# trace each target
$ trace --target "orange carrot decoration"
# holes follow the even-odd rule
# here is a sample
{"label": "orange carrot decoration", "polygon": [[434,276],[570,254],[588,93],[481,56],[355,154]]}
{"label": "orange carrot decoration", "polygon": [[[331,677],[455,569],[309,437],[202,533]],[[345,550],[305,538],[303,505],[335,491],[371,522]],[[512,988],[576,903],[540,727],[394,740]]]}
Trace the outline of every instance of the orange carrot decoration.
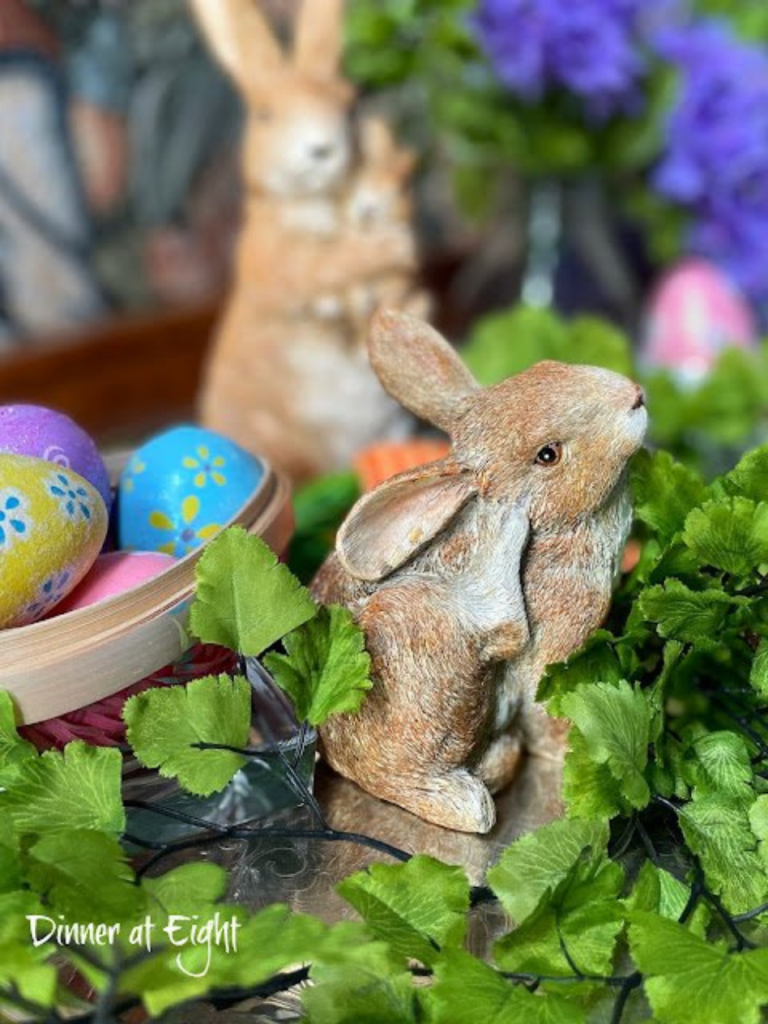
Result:
{"label": "orange carrot decoration", "polygon": [[401,472],[443,458],[448,454],[450,446],[447,440],[416,438],[397,442],[380,442],[367,447],[356,456],[353,465],[360,479],[362,490],[368,491]]}

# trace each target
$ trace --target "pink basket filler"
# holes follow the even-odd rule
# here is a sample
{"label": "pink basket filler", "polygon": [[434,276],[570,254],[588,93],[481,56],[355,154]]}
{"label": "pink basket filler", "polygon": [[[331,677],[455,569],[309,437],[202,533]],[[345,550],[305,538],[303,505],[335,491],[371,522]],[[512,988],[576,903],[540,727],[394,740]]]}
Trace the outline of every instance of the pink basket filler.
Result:
{"label": "pink basket filler", "polygon": [[123,706],[129,697],[154,687],[184,685],[199,677],[236,672],[238,661],[237,655],[228,649],[213,645],[198,645],[189,649],[179,661],[162,669],[112,696],[62,716],[19,728],[20,734],[40,750],[63,747],[72,741],[79,740],[98,746],[119,746],[126,742],[125,725],[122,718]]}

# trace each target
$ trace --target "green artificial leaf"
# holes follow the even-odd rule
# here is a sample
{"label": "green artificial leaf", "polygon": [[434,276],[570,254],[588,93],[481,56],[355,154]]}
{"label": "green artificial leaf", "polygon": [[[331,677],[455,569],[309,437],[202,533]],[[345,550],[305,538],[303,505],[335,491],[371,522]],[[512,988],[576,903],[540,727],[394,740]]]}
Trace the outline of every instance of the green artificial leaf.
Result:
{"label": "green artificial leaf", "polygon": [[[179,916],[192,917],[199,934],[208,922],[222,937],[228,925],[229,935],[214,945],[209,956],[206,945],[182,947],[181,967],[177,958],[179,950],[166,944],[157,957],[124,973],[121,992],[141,994],[148,1010],[154,1015],[212,990],[252,989],[278,974],[307,964],[328,978],[336,967],[341,975],[345,970],[353,981],[367,971],[369,976],[386,977],[398,970],[386,945],[373,940],[362,924],[346,922],[330,927],[314,917],[293,914],[287,906],[275,904],[250,917],[243,906],[217,903],[227,879],[224,871],[212,865],[192,864],[183,866],[157,880],[158,886],[143,882],[151,897],[152,917],[158,924],[156,945],[160,945],[166,918],[174,914],[175,941],[180,942],[189,927]],[[233,940],[232,921],[237,922]]]}
{"label": "green artificial leaf", "polygon": [[749,810],[749,820],[752,831],[758,841],[758,852],[763,864],[764,869],[768,875],[768,828],[768,794],[763,794],[756,799]]}
{"label": "green artificial leaf", "polygon": [[768,481],[768,444],[749,451],[739,462],[736,467],[724,476],[715,481],[713,488],[717,493],[732,497],[738,496],[760,502],[766,499],[766,481]]}
{"label": "green artificial leaf", "polygon": [[768,900],[768,880],[757,847],[757,840],[750,825],[748,809],[743,803],[728,795],[717,793],[698,797],[680,809],[679,820],[687,843],[693,853],[699,856],[706,880],[711,889],[721,896],[727,909],[733,913],[744,912]]}
{"label": "green artificial leaf", "polygon": [[217,903],[226,893],[228,878],[227,873],[221,866],[208,862],[195,862],[181,865],[158,877],[142,879],[141,887],[147,894],[153,906],[153,914],[160,910],[167,914],[194,914]]}
{"label": "green artificial leaf", "polygon": [[750,755],[746,742],[740,735],[730,731],[718,731],[699,735],[691,744],[697,760],[697,768],[694,781],[697,796],[715,793],[730,796],[736,800],[750,804],[755,797],[752,789],[753,771]]}
{"label": "green artificial leaf", "polygon": [[656,757],[653,773],[658,792],[668,797],[673,795],[684,801],[691,798],[691,780],[693,757],[687,740],[682,743],[672,732],[666,732],[655,741],[654,750]]}
{"label": "green artificial leaf", "polygon": [[344,880],[337,888],[341,896],[355,908],[374,935],[386,941],[397,954],[403,957],[416,959],[427,965],[432,964],[438,951],[446,947],[462,945],[466,931],[470,896],[469,884],[462,868],[449,866],[426,856],[416,856],[406,863],[397,865],[372,865],[366,870]]}
{"label": "green artificial leaf", "polygon": [[207,796],[224,788],[238,770],[247,763],[247,757],[229,750],[199,749],[195,744],[206,743],[242,749],[247,745],[251,719],[251,686],[244,678],[223,676],[202,677],[186,685],[150,689],[130,698],[124,706],[123,717],[127,725],[127,737],[139,761],[146,767],[158,769],[161,775],[177,779],[181,787],[194,795]]}
{"label": "green artificial leaf", "polygon": [[702,508],[693,510],[686,519],[683,540],[702,566],[710,566],[727,572],[740,579],[748,578],[760,566],[768,562],[768,503],[762,502],[758,504],[746,498],[734,497],[729,499],[707,502]]}
{"label": "green artificial leaf", "polygon": [[678,448],[683,438],[687,437],[689,431],[690,409],[690,400],[688,394],[681,391],[669,372],[660,370],[644,374],[642,383],[646,392],[651,440],[655,443],[670,448]]}
{"label": "green artificial leaf", "polygon": [[768,697],[768,637],[763,637],[760,641],[753,660],[750,675],[750,683],[759,694],[764,697]]}
{"label": "green artificial leaf", "polygon": [[[5,948],[0,943],[0,1007],[3,1003],[3,989],[11,989],[23,998],[42,1010],[53,1007],[56,1001],[57,975],[56,967],[51,963],[42,963],[35,959],[33,955],[19,945],[10,946]],[[19,1016],[3,1018],[15,1022]],[[48,1019],[41,1012],[38,1020]],[[9,1004],[13,1007],[15,1001],[11,999]]]}
{"label": "green artificial leaf", "polygon": [[574,978],[574,970],[563,950],[563,944],[580,973],[607,976],[612,973],[616,944],[625,924],[625,915],[619,900],[615,897],[597,902],[587,902],[564,913],[552,908],[542,911],[497,943],[494,952],[495,959],[500,968],[506,971],[556,978]]}
{"label": "green artificial leaf", "polygon": [[723,627],[730,612],[735,608],[742,607],[747,599],[733,597],[723,591],[712,588],[695,592],[678,580],[671,578],[665,584],[647,588],[638,598],[638,607],[645,620],[656,624],[657,631],[661,637],[673,639],[705,649],[712,649],[720,644]]}
{"label": "green artificial leaf", "polygon": [[[148,904],[148,918],[151,928],[149,941],[152,955],[138,955],[147,947],[146,928],[142,922],[137,921],[129,936],[132,962],[120,973],[118,991],[119,996],[139,996],[153,1021],[170,1008],[202,996],[216,988],[234,987],[237,983],[234,973],[230,984],[227,972],[230,967],[236,972],[243,950],[241,938],[247,919],[247,912],[241,906],[222,904],[213,907],[197,904],[193,914],[166,914],[164,908],[153,907],[151,899]],[[254,974],[258,968],[256,951],[248,945],[247,952],[253,962]],[[209,930],[215,938],[209,945],[204,936]],[[271,954],[260,951],[266,961],[271,961]],[[279,968],[289,966],[279,958]]]}
{"label": "green artificial leaf", "polygon": [[674,460],[668,452],[659,451],[652,454],[646,450],[641,450],[633,460],[631,470],[631,483],[634,500],[635,516],[653,530],[664,545],[684,528],[687,515],[697,506],[701,505],[707,497],[707,488],[700,476],[692,469]]}
{"label": "green artificial leaf", "polygon": [[488,315],[475,324],[469,342],[462,348],[462,358],[481,384],[490,385],[516,374],[543,359],[560,359],[567,347],[567,333],[564,323],[553,313],[547,310],[519,306],[507,311]]}
{"label": "green artificial leaf", "polygon": [[[646,860],[636,878],[630,895],[623,901],[629,917],[635,911],[647,911],[659,914],[663,918],[679,922],[682,914],[686,911],[691,894],[691,888],[667,871]],[[708,905],[699,898],[686,923],[686,927],[694,934],[704,938],[712,917]]]}
{"label": "green artificial leaf", "polygon": [[647,765],[650,736],[651,710],[648,700],[640,689],[633,689],[626,681],[615,685],[600,683],[567,695],[562,700],[563,713],[575,723],[583,737],[590,755],[599,764],[606,764],[612,774],[621,784],[623,796],[632,807],[640,809],[646,806],[650,799],[650,792],[644,774]]}
{"label": "green artificial leaf", "polygon": [[758,797],[751,806],[749,813],[750,824],[756,836],[761,840],[768,839],[768,794],[763,794]]}
{"label": "green artificial leaf", "polygon": [[611,819],[622,812],[624,805],[620,783],[613,775],[607,765],[594,760],[584,736],[576,726],[572,724],[568,737],[569,746],[563,766],[563,796],[570,819]]}
{"label": "green artificial leaf", "polygon": [[645,975],[644,987],[654,1013],[661,1024],[758,1024],[762,1018],[760,1009],[768,1000],[768,948],[734,954],[722,946],[706,941],[683,926],[652,913],[638,911],[633,914],[629,936],[632,955],[638,967]]}
{"label": "green artificial leaf", "polygon": [[538,688],[537,700],[547,704],[547,711],[553,715],[562,715],[562,697],[584,685],[589,685],[598,681],[616,683],[623,677],[618,658],[611,644],[615,639],[611,633],[605,630],[597,630],[590,637],[582,648],[574,653],[564,662],[549,665],[545,670]]}
{"label": "green artificial leaf", "polygon": [[302,580],[310,580],[333,548],[336,532],[344,518],[361,494],[360,482],[357,474],[353,470],[323,476],[297,489],[294,493],[292,502],[295,522],[294,532],[290,543],[288,562],[290,569]]}
{"label": "green artificial leaf", "polygon": [[4,833],[0,833],[0,895],[13,892],[22,887],[24,880],[21,859],[20,839],[12,830],[6,829]]}
{"label": "green artificial leaf", "polygon": [[686,907],[690,896],[690,888],[666,871],[647,859],[643,865],[634,883],[631,894],[624,902],[629,911],[639,910],[657,913],[665,918],[677,921]]}
{"label": "green artificial leaf", "polygon": [[470,339],[462,350],[462,357],[482,385],[490,385],[521,372],[540,360],[555,359],[563,362],[601,366],[626,375],[633,372],[628,340],[617,328],[595,317],[581,316],[567,323],[551,311],[525,306],[517,306],[507,311],[487,315],[474,326]]}
{"label": "green artificial leaf", "polygon": [[258,656],[288,633],[316,615],[317,608],[309,593],[275,555],[262,539],[239,527],[233,527],[225,530],[208,544],[196,568],[196,597],[190,611],[191,631],[204,642],[222,645],[247,656]]}
{"label": "green artificial leaf", "polygon": [[602,367],[626,376],[633,376],[634,370],[630,345],[627,337],[618,327],[606,320],[595,316],[583,315],[572,319],[568,326],[567,358],[563,361]]}
{"label": "green artificial leaf", "polygon": [[[158,877],[142,878],[140,887],[132,886],[133,902],[129,913],[115,915],[122,925],[117,941],[124,957],[134,961],[138,952],[146,950],[156,955],[141,961],[137,968],[128,968],[120,977],[122,993],[132,992],[164,1007],[207,991],[215,981],[214,969],[222,976],[226,960],[237,953],[237,937],[233,938],[231,921],[236,918],[240,927],[247,916],[243,908],[218,904],[227,889],[228,875],[223,868],[209,862],[194,862],[181,865]],[[190,977],[179,964],[195,974],[207,963],[207,949],[194,950],[187,940],[193,925],[201,936],[208,925],[222,940],[213,944],[224,948],[202,978]],[[78,968],[99,991],[109,984],[109,976],[74,955]]]}
{"label": "green artificial leaf", "polygon": [[301,991],[302,1004],[311,1024],[417,1024],[413,978],[404,968],[396,970],[385,964],[381,968],[363,963],[350,968],[349,964],[330,967],[312,966],[312,984]]}
{"label": "green artificial leaf", "polygon": [[376,974],[386,973],[385,965],[393,966],[387,946],[372,940],[367,929],[358,923],[344,922],[330,927],[316,918],[291,913],[287,906],[275,904],[249,917],[242,906],[223,904],[199,909],[198,929],[206,921],[218,922],[219,927],[235,918],[239,921],[235,943],[214,945],[209,960],[207,947],[184,948],[182,962],[188,971],[202,975],[196,978],[183,973],[178,964],[175,949],[166,950],[165,954],[128,971],[123,975],[121,992],[140,993],[149,1012],[158,1016],[170,1007],[214,989],[253,988],[262,984],[280,972],[292,970],[303,965],[312,965],[312,970],[345,966],[352,975],[366,969]]}
{"label": "green artificial leaf", "polygon": [[48,835],[89,829],[118,834],[126,827],[121,795],[122,756],[117,749],[92,747],[82,742],[72,742],[62,752],[48,751],[33,760],[25,762],[24,773],[11,782],[7,791],[0,793],[0,814],[6,814],[18,834]]}
{"label": "green artificial leaf", "polygon": [[[650,738],[655,743],[660,740],[664,731],[668,690],[675,676],[676,669],[685,662],[685,646],[678,641],[670,640],[665,643],[663,650],[662,668],[656,680],[646,691],[652,715],[651,721]],[[657,761],[663,760],[656,749]]]}
{"label": "green artificial leaf", "polygon": [[611,975],[616,941],[624,926],[625,908],[618,898],[624,885],[624,874],[621,867],[604,857],[600,859],[583,859],[575,865],[553,893],[549,902],[543,901],[531,916],[495,945],[494,954],[497,963],[505,970],[559,977],[574,977],[574,965],[580,973],[600,975]]}
{"label": "green artificial leaf", "polygon": [[[32,924],[27,917],[34,915],[48,917],[45,909],[34,894],[25,891],[0,895],[0,1006],[3,998],[3,991],[13,988],[25,999],[41,1007],[53,1007],[56,1001],[57,973],[54,964],[49,962],[56,950],[55,946],[43,942],[35,948],[32,943]],[[40,938],[45,934],[46,922],[40,920]],[[26,1019],[15,1012],[10,1020]]]}
{"label": "green artificial leaf", "polygon": [[504,978],[490,966],[462,951],[452,950],[443,954],[436,963],[434,984],[421,995],[430,1024],[545,1024],[585,1024],[585,1010],[557,994],[534,994]]}
{"label": "green artificial leaf", "polygon": [[645,567],[645,576],[643,581],[652,584],[666,583],[669,576],[688,584],[694,590],[705,589],[710,583],[710,579],[702,576],[699,570],[699,565],[693,553],[679,540],[673,540],[671,544],[659,552],[657,541],[647,546],[651,547],[655,544],[657,551],[657,558],[649,560]]}
{"label": "green artificial leaf", "polygon": [[[257,985],[282,970],[310,959],[309,946],[326,933],[328,927],[310,918],[295,918],[287,907],[278,904],[269,907],[249,919],[244,908],[220,904],[213,908],[200,901],[194,911],[198,916],[196,927],[201,928],[206,921],[230,922],[237,919],[236,940],[213,944],[209,959],[207,947],[189,945],[173,945],[159,930],[152,945],[158,954],[122,972],[120,993],[141,995],[144,1006],[154,1019],[170,1008],[218,987],[233,988],[240,985]],[[180,896],[180,903],[172,912],[184,915],[188,902],[172,880],[173,896]],[[170,909],[167,891],[160,909],[160,930]],[[178,929],[174,934],[174,941],[180,944],[185,933],[181,930],[184,921],[172,922]],[[298,935],[296,923],[305,923],[304,937]]]}
{"label": "green artificial leaf", "polygon": [[278,684],[292,700],[298,719],[314,726],[320,725],[332,715],[357,711],[372,685],[370,674],[370,657],[366,651],[364,633],[354,622],[350,610],[339,606],[322,607],[315,618],[283,639],[287,654],[272,653],[265,656],[264,663]]}
{"label": "green artificial leaf", "polygon": [[544,826],[518,839],[503,852],[498,863],[487,873],[487,881],[512,919],[519,925],[532,914],[543,900],[547,900],[586,853],[589,862],[597,862],[603,858],[608,841],[609,829],[606,821],[589,821],[559,820]]}
{"label": "green artificial leaf", "polygon": [[[326,928],[318,940],[313,954],[309,958],[312,962],[312,970],[346,967],[356,970],[363,968],[379,973],[397,971],[402,966],[402,962],[393,952],[387,943],[380,941],[372,935],[370,927],[362,923],[346,921]],[[297,936],[301,935],[302,928],[301,921],[313,921],[313,918],[297,918],[296,929]]]}
{"label": "green artificial leaf", "polygon": [[23,765],[38,756],[36,748],[30,743],[26,741],[18,734],[16,726],[15,709],[12,699],[8,693],[0,690],[0,786],[8,785],[17,777]]}
{"label": "green artificial leaf", "polygon": [[699,432],[719,446],[742,444],[755,430],[755,426],[765,409],[764,379],[766,366],[759,353],[746,351],[732,346],[726,346],[699,388],[689,396],[687,424],[689,430]]}
{"label": "green artificial leaf", "polygon": [[107,833],[80,830],[45,835],[30,848],[27,855],[27,878],[30,885],[54,912],[62,914],[69,921],[89,921],[109,923],[120,921],[144,907],[139,892],[133,883],[134,873],[117,838]]}

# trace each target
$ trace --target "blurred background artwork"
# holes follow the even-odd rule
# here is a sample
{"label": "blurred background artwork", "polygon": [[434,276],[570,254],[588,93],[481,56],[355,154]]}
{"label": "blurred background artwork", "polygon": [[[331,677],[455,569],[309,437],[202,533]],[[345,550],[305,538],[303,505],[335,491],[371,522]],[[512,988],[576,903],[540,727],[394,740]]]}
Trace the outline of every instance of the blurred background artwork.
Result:
{"label": "blurred background artwork", "polygon": [[139,0],[131,3],[65,2],[58,0],[2,0],[0,7],[0,130],[4,142],[0,162],[0,335],[8,346],[109,317],[122,309],[199,301],[220,294],[225,284],[238,208],[235,144],[240,124],[237,99],[203,52],[182,0]]}
{"label": "blurred background artwork", "polygon": [[[571,360],[616,363],[642,376],[649,392],[655,442],[704,462],[762,437],[768,417],[768,358],[760,341],[768,316],[768,8],[747,0],[477,0],[350,0],[346,9],[345,71],[360,97],[355,114],[383,113],[418,160],[413,195],[423,281],[435,297],[435,323],[466,350],[485,381],[555,352]],[[1,396],[63,406],[99,435],[149,430],[191,411],[208,342],[231,281],[233,248],[241,220],[239,145],[244,117],[236,91],[208,53],[184,0],[0,0],[0,355]],[[253,0],[287,40],[295,18],[298,0]],[[55,369],[47,354],[60,347]]]}

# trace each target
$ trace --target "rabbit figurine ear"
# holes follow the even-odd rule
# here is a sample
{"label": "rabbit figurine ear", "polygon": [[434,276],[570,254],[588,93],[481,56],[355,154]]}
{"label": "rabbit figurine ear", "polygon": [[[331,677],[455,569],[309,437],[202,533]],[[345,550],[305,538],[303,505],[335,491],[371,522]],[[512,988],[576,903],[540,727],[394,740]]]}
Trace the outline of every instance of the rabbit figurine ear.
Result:
{"label": "rabbit figurine ear", "polygon": [[336,549],[343,567],[356,579],[371,582],[382,579],[403,565],[422,549],[453,520],[478,490],[473,478],[452,465],[449,469],[444,462],[418,468],[384,483],[358,501],[339,531]]}
{"label": "rabbit figurine ear", "polygon": [[414,414],[449,433],[464,400],[478,390],[479,385],[448,342],[427,323],[411,316],[389,310],[380,310],[372,321],[368,344],[370,360],[385,390]]}
{"label": "rabbit figurine ear", "polygon": [[303,0],[297,23],[294,47],[294,59],[297,67],[314,77],[333,78],[337,76],[342,56],[343,42],[344,0]]}
{"label": "rabbit figurine ear", "polygon": [[404,180],[408,178],[416,165],[416,154],[410,150],[399,146],[389,124],[384,118],[373,116],[364,119],[361,124],[360,132],[362,153],[367,166],[391,169],[397,179]]}
{"label": "rabbit figurine ear", "polygon": [[397,148],[393,134],[387,122],[383,117],[371,116],[362,120],[360,127],[361,147],[364,155],[370,162],[380,164],[387,162],[395,153]]}
{"label": "rabbit figurine ear", "polygon": [[225,71],[240,85],[252,85],[255,78],[267,81],[285,62],[281,48],[269,25],[257,8],[256,0],[190,0],[190,4],[216,58]]}

